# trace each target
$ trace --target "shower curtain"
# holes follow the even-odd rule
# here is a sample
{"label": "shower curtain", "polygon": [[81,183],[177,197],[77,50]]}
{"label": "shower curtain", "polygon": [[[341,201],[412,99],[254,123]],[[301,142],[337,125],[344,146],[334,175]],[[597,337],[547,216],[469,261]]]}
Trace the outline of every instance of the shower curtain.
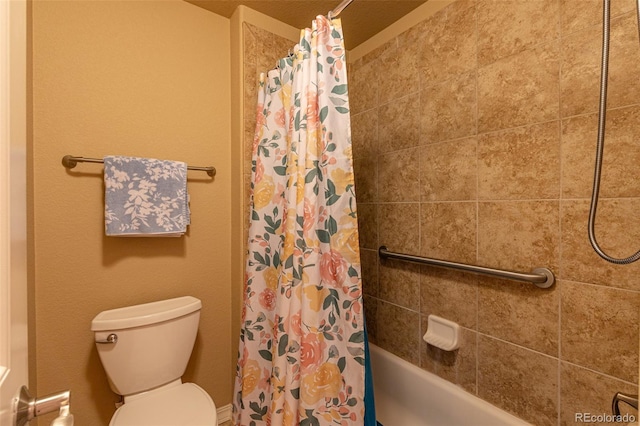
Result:
{"label": "shower curtain", "polygon": [[234,393],[234,421],[236,425],[362,425],[364,421],[364,383],[365,343],[359,247],[351,148],[345,53],[340,20],[318,16],[310,29],[302,30],[300,42],[289,56],[280,60],[276,68],[261,76],[252,162],[252,200],[240,343]]}

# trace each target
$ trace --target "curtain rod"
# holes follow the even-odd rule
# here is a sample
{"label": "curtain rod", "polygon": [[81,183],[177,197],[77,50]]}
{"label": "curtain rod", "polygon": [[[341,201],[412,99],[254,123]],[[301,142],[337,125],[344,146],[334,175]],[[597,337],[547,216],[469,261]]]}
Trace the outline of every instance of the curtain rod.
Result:
{"label": "curtain rod", "polygon": [[343,0],[339,5],[328,13],[328,18],[330,19],[337,18],[340,13],[355,0]]}
{"label": "curtain rod", "polygon": [[[105,163],[103,159],[91,158],[80,157],[76,157],[69,155],[65,155],[62,159],[62,165],[66,168],[70,169],[74,168],[78,162],[101,163]],[[191,166],[186,167],[188,170],[205,171],[210,177],[214,177],[216,173],[216,169],[212,166],[205,167]]]}
{"label": "curtain rod", "polygon": [[430,258],[422,257],[406,254],[391,252],[385,246],[381,246],[378,251],[381,258],[387,258],[407,261],[415,263],[423,264],[450,269],[459,270],[470,272],[523,282],[532,283],[541,288],[548,288],[554,285],[555,279],[554,275],[550,269],[542,267],[534,269],[531,274],[497,269],[474,265],[465,264]]}

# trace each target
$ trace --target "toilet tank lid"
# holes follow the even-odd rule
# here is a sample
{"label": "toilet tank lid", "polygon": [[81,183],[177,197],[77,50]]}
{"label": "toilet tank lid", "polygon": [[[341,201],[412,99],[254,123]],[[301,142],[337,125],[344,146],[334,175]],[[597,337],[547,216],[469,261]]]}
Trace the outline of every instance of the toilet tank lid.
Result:
{"label": "toilet tank lid", "polygon": [[191,296],[184,296],[176,298],[120,308],[104,311],[100,313],[92,320],[91,327],[91,331],[101,331],[125,329],[135,327],[147,325],[173,319],[186,315],[201,309],[202,305],[200,300]]}

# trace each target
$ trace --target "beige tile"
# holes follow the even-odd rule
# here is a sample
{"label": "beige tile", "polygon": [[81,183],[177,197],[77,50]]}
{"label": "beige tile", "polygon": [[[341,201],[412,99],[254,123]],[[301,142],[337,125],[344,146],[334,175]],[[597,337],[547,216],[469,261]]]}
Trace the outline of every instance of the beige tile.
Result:
{"label": "beige tile", "polygon": [[[598,118],[597,114],[589,114],[570,118],[562,120],[561,129],[562,187],[562,195],[563,199],[574,198],[587,198],[591,196],[596,152]],[[609,185],[601,185],[600,193],[602,196],[611,195],[619,186],[611,183],[616,181],[609,181]],[[611,129],[607,128],[605,138],[605,146],[610,147],[617,142],[610,138]],[[603,158],[608,163],[612,162],[609,150]]]}
{"label": "beige tile", "polygon": [[478,132],[482,133],[490,131],[557,119],[558,115],[559,75],[559,55],[557,43],[553,42],[510,56],[478,69]]}
{"label": "beige tile", "polygon": [[256,48],[258,52],[257,57],[257,70],[260,72],[266,72],[276,67],[279,60],[288,54],[289,48],[293,47],[293,43],[265,30],[259,30],[260,35],[256,34]]}
{"label": "beige tile", "polygon": [[[561,385],[561,404],[560,425],[565,426],[583,424],[587,412],[593,416],[605,414],[611,414],[612,399],[616,392],[621,392],[634,395],[638,393],[638,387],[627,382],[620,381],[568,363],[563,362],[560,367],[561,371],[560,381]],[[638,419],[638,411],[625,404],[620,404],[621,414],[630,414]],[[608,422],[599,424],[613,425],[622,423]]]}
{"label": "beige tile", "polygon": [[420,254],[423,256],[463,263],[474,263],[476,259],[476,204],[472,202],[458,202],[454,203],[421,203],[420,222],[421,226],[420,233]]}
{"label": "beige tile", "polygon": [[[640,120],[640,107],[633,106],[628,108],[616,109],[608,112],[605,139],[600,192],[600,197],[640,197],[640,171],[637,166],[640,162],[640,127],[636,125]],[[562,192],[563,198],[589,198],[591,195],[596,152],[596,140],[598,120],[597,113],[563,120],[562,127]]]}
{"label": "beige tile", "polygon": [[244,63],[243,68],[244,89],[243,96],[243,113],[245,119],[251,119],[255,121],[257,110],[257,104],[258,88],[259,76],[256,71],[255,63]]}
{"label": "beige tile", "polygon": [[638,357],[640,293],[567,281],[563,281],[561,288],[561,347],[562,359],[626,381],[638,382]]}
{"label": "beige tile", "polygon": [[378,106],[378,80],[377,76],[379,64],[375,61],[355,69],[349,77],[349,97],[351,112],[353,114],[357,114],[361,112],[367,111]]}
{"label": "beige tile", "polygon": [[419,182],[419,159],[418,148],[409,149],[382,154],[378,158],[378,188],[379,200],[382,202],[404,202],[419,201],[419,193],[420,189]]}
{"label": "beige tile", "polygon": [[378,300],[373,297],[365,295],[363,299],[363,305],[365,313],[365,317],[367,336],[370,343],[377,344],[377,308]]}
{"label": "beige tile", "polygon": [[556,120],[546,123],[485,134],[478,137],[478,198],[487,200],[508,199],[541,199],[558,198],[560,193],[560,147],[559,124]]}
{"label": "beige tile", "polygon": [[378,254],[376,250],[366,249],[361,249],[360,253],[362,272],[362,281],[363,293],[368,296],[378,297]]}
{"label": "beige tile", "polygon": [[453,201],[476,200],[477,174],[477,140],[474,136],[470,138],[440,143],[424,145],[420,150],[420,173],[421,201]]}
{"label": "beige tile", "polygon": [[379,149],[381,153],[400,150],[417,146],[419,143],[420,132],[419,101],[419,95],[416,93],[395,100],[378,108],[379,126]]}
{"label": "beige tile", "polygon": [[375,204],[363,203],[358,203],[358,212],[357,214],[360,240],[360,247],[370,249],[377,250],[378,246],[378,226],[377,209]]}
{"label": "beige tile", "polygon": [[[603,6],[602,0],[560,0],[562,37],[565,37],[573,32],[581,30],[591,26],[597,25],[602,26]],[[632,11],[635,6],[635,0],[619,0],[611,2],[611,16],[614,17],[627,12]]]}
{"label": "beige tile", "polygon": [[384,245],[391,251],[412,254],[419,254],[418,252],[420,241],[420,205],[417,203],[391,203],[391,204],[378,204],[379,232],[379,239],[380,245]]}
{"label": "beige tile", "polygon": [[558,413],[558,360],[505,342],[499,341],[479,334],[478,349],[478,396],[499,407],[513,414],[538,426],[549,425],[556,425]]}
{"label": "beige tile", "polygon": [[245,214],[244,217],[246,225],[248,226],[251,218],[250,214],[252,206],[251,204],[252,188],[252,180],[251,182],[252,175],[248,173],[244,173],[243,176],[243,210]]}
{"label": "beige tile", "polygon": [[260,74],[257,70],[255,63],[244,62],[243,67],[244,90],[243,99],[243,111],[246,118],[255,118],[257,107],[257,97],[260,79]]}
{"label": "beige tile", "polygon": [[421,87],[425,88],[449,79],[458,75],[468,73],[476,68],[476,9],[472,7],[465,8],[447,8],[428,20],[424,26],[419,63]]}
{"label": "beige tile", "polygon": [[383,54],[380,58],[376,70],[377,78],[377,82],[379,89],[379,101],[381,105],[386,103],[415,92],[419,91],[418,80],[418,57],[419,45],[411,45],[398,49],[390,49]]}
{"label": "beige tile", "polygon": [[476,75],[474,71],[451,79],[425,89],[421,93],[420,104],[421,120],[420,124],[421,132],[421,144],[432,143],[471,136],[477,134],[476,117]]}
{"label": "beige tile", "polygon": [[[561,111],[563,117],[597,111],[601,68],[601,27],[590,27],[563,40],[562,52]],[[611,20],[611,28],[609,64],[609,78],[607,103],[608,109],[638,103],[640,99],[640,88],[636,83],[637,76],[640,71],[640,55],[638,55],[638,40],[637,19],[634,13],[629,13]]]}
{"label": "beige tile", "polygon": [[401,261],[393,260],[381,260],[379,274],[380,278],[379,283],[379,297],[380,299],[414,311],[419,311],[420,307],[420,284],[419,265]]}
{"label": "beige tile", "polygon": [[561,72],[560,85],[561,117],[567,117],[584,113],[597,111],[598,105],[602,34],[600,29],[595,31],[593,27],[588,30],[584,30],[562,39],[561,50]]}
{"label": "beige tile", "polygon": [[555,272],[558,270],[560,249],[559,210],[559,201],[507,201],[505,202],[484,202],[479,204],[478,213],[478,261],[481,265],[511,270],[528,272],[537,267],[546,267]]}
{"label": "beige tile", "polygon": [[377,330],[376,332],[377,344],[382,348],[412,363],[417,365],[419,361],[420,319],[418,313],[379,300],[377,307],[376,326]]}
{"label": "beige tile", "polygon": [[375,108],[362,113],[351,115],[351,130],[353,155],[355,159],[377,155],[378,151],[378,110]]}
{"label": "beige tile", "polygon": [[421,312],[425,317],[431,314],[441,317],[473,330],[477,330],[478,298],[478,278],[476,274],[449,270],[435,267],[423,266],[420,272],[420,306]]}
{"label": "beige tile", "polygon": [[[476,369],[477,335],[474,331],[464,328],[460,328],[460,347],[453,351],[445,351],[439,348],[429,345],[421,339],[420,365],[422,368],[450,382],[460,386],[475,395],[476,389]],[[421,315],[421,329],[420,334],[424,335],[427,330],[428,319],[427,315]]]}
{"label": "beige tile", "polygon": [[559,37],[559,4],[557,0],[520,1],[490,0],[480,0],[478,4],[478,60],[479,66],[486,65],[499,59],[532,47],[532,46],[549,42]]}
{"label": "beige tile", "polygon": [[244,44],[243,59],[243,81],[244,85],[243,102],[243,112],[245,120],[252,119],[255,123],[257,92],[256,65],[257,61],[257,42],[253,32],[254,27],[249,24],[243,23],[243,40]]}
{"label": "beige tile", "polygon": [[378,167],[377,157],[373,156],[361,156],[359,157],[355,157],[353,161],[356,196],[358,202],[369,203],[378,201]]}
{"label": "beige tile", "polygon": [[[587,234],[587,226],[589,211],[589,202],[585,200],[577,200],[562,202],[562,263],[559,276],[564,279],[640,291],[640,262],[627,265],[615,265],[600,258],[590,245]],[[637,218],[637,212],[640,208],[640,199],[626,199],[608,200],[599,200],[595,226],[595,236],[602,249],[608,254],[615,257],[626,257],[631,255],[640,248],[638,242],[640,238],[640,224]]]}
{"label": "beige tile", "polygon": [[251,63],[255,64],[257,58],[256,39],[254,32],[257,27],[254,26],[243,21],[242,27],[243,41],[243,61],[246,63]]}
{"label": "beige tile", "polygon": [[478,0],[457,0],[445,8],[444,11],[446,11],[448,17],[453,14],[456,14],[469,8],[477,7],[478,3]]}
{"label": "beige tile", "polygon": [[361,65],[365,65],[373,62],[378,60],[388,52],[391,51],[395,51],[397,48],[397,39],[392,39],[380,46],[374,49],[370,52],[366,54],[362,57]]}
{"label": "beige tile", "polygon": [[415,25],[402,33],[398,35],[396,39],[398,48],[402,48],[408,45],[419,44],[423,43],[423,40],[430,20],[427,19]]}
{"label": "beige tile", "polygon": [[558,356],[559,295],[558,284],[549,289],[541,289],[531,284],[486,277],[480,277],[479,281],[478,318],[478,331],[555,357]]}
{"label": "beige tile", "polygon": [[252,169],[252,161],[253,149],[255,134],[256,120],[255,116],[248,119],[245,117],[244,123],[243,146],[243,168],[245,173],[251,173]]}

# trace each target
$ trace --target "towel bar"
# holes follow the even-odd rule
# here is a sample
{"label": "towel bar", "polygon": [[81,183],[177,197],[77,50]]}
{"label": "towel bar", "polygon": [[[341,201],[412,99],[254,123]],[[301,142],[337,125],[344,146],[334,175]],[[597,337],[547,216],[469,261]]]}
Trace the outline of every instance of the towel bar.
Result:
{"label": "towel bar", "polygon": [[[100,163],[104,163],[103,159],[91,158],[80,157],[76,157],[69,155],[65,155],[62,159],[62,165],[66,168],[71,169],[75,167],[79,162]],[[214,177],[216,173],[216,169],[212,166],[205,167],[191,166],[186,167],[188,170],[205,171],[210,177]]]}

